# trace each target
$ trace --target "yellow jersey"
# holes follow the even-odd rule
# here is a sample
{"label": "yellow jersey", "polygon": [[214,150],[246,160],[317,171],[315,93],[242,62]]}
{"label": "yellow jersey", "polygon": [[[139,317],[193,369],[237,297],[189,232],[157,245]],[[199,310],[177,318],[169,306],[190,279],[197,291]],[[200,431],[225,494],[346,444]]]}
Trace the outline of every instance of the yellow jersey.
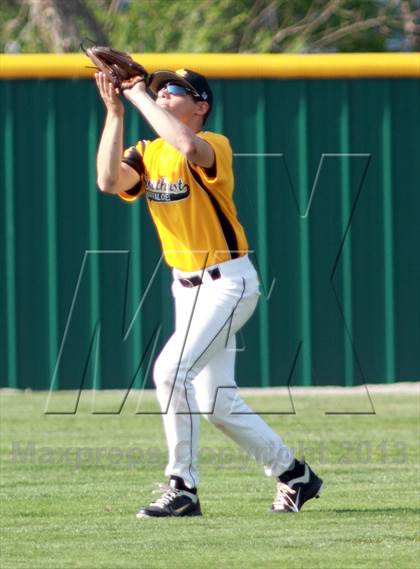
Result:
{"label": "yellow jersey", "polygon": [[236,208],[233,201],[234,180],[232,168],[232,151],[229,141],[225,136],[211,132],[201,132],[197,134],[212,146],[215,156],[215,165],[209,170],[190,163],[181,153],[162,138],[158,138],[152,141],[140,141],[125,151],[122,161],[132,167],[139,173],[141,180],[135,187],[118,195],[124,200],[132,202],[144,194],[161,242],[164,257],[169,266],[174,267],[182,271],[196,271],[243,255],[248,252],[248,245],[244,230],[238,219]]}

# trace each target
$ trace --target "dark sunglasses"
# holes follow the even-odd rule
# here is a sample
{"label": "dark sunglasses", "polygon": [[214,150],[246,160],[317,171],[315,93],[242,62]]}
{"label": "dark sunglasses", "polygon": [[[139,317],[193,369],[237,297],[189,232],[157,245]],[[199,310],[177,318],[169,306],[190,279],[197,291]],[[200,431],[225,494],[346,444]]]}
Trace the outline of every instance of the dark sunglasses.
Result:
{"label": "dark sunglasses", "polygon": [[201,97],[194,91],[180,84],[171,82],[168,82],[159,87],[159,91],[165,89],[169,94],[177,96],[185,96],[190,93],[195,99],[201,99]]}

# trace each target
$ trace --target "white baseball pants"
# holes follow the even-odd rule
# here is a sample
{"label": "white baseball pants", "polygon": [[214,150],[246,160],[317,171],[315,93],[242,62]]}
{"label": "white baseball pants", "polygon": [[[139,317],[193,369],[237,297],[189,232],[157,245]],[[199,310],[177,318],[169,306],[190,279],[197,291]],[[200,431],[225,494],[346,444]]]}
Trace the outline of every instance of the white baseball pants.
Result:
{"label": "white baseball pants", "polygon": [[[268,476],[278,476],[289,467],[293,459],[293,453],[259,416],[253,413],[240,397],[234,375],[236,347],[235,335],[253,313],[258,302],[259,294],[258,276],[247,255],[219,264],[221,277],[214,281],[208,271],[211,267],[196,273],[187,273],[174,269],[172,290],[175,301],[176,329],[157,359],[154,368],[154,380],[161,409],[169,454],[169,459],[165,473],[182,477],[188,487],[196,487],[199,482],[197,463],[200,419],[202,415],[237,443],[263,465]],[[178,279],[199,276],[203,279],[201,285],[189,288],[182,285]]]}

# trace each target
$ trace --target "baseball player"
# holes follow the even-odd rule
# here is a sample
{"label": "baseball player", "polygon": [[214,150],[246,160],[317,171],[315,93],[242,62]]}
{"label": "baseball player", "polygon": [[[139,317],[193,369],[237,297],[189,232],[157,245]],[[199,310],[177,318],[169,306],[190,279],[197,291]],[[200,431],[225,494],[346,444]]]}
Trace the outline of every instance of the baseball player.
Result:
{"label": "baseball player", "polygon": [[235,335],[255,311],[260,293],[257,274],[248,256],[248,245],[244,229],[238,220],[233,198],[232,150],[227,137],[202,129],[213,105],[213,94],[205,76],[190,70],[154,72],[148,93],[144,80],[123,91],[125,98],[137,108],[158,135],[154,140],[143,140],[123,151],[123,129],[124,107],[114,87],[103,72],[96,73],[96,83],[107,110],[106,119],[97,154],[97,180],[101,191],[117,195],[128,203],[144,195],[160,239],[165,259],[173,272],[172,294],[174,298],[176,319],[175,330],[155,362],[153,375],[162,415],[169,455],[166,471],[169,481],[157,500],[139,510],[136,517],[201,516],[198,492],[199,479],[197,461],[200,420],[201,414],[254,457],[277,482],[277,494],[272,505],[272,512],[298,512],[306,500],[319,496],[323,482],[303,460],[296,460],[292,451],[272,429],[246,405],[239,395],[234,375],[235,363]]}

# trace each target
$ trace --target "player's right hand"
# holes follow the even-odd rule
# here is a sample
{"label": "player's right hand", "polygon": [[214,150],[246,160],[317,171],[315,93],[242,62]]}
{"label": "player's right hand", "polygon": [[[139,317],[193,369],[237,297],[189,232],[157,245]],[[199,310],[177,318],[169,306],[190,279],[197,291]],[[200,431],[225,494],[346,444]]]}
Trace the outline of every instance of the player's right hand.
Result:
{"label": "player's right hand", "polygon": [[124,113],[124,106],[119,98],[116,90],[114,86],[103,72],[95,73],[95,78],[98,90],[108,112],[117,116],[122,116]]}

